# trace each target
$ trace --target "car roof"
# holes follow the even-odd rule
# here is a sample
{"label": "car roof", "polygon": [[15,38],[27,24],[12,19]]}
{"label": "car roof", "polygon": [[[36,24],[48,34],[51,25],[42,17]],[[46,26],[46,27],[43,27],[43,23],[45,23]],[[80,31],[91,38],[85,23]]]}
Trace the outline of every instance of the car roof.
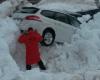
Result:
{"label": "car roof", "polygon": [[22,7],[22,9],[32,9],[45,10],[52,11],[61,13],[66,14],[72,15],[74,17],[82,17],[82,15],[76,12],[70,12],[63,9],[47,9],[49,8],[45,9],[37,7],[32,7],[34,6],[28,7],[27,6],[25,7],[26,6]]}

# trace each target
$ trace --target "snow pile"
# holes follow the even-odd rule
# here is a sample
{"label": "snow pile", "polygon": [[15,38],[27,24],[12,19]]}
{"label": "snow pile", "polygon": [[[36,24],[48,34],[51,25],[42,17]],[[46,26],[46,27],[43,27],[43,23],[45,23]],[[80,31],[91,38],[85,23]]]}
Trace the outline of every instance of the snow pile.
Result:
{"label": "snow pile", "polygon": [[8,1],[6,1],[1,4],[0,5],[0,17],[2,17],[6,15],[10,15],[12,11],[12,4]]}
{"label": "snow pile", "polygon": [[4,2],[0,4],[0,17],[9,16],[10,16],[14,13],[12,12],[15,11],[17,7],[23,6],[23,5],[28,3],[27,0],[8,0],[4,1]]}
{"label": "snow pile", "polygon": [[10,80],[16,77],[16,75],[20,74],[19,73],[18,70],[19,70],[16,64],[10,55],[9,47],[8,46],[5,40],[1,38],[0,39],[0,80]]}
{"label": "snow pile", "polygon": [[[84,19],[83,21],[81,20],[83,23],[80,28],[80,30],[79,28],[74,36],[73,35],[72,43],[70,44],[65,43],[64,45],[56,45],[52,47],[41,47],[41,51],[43,58],[44,63],[45,63],[48,68],[48,70],[43,72],[37,69],[32,68],[34,69],[33,70],[24,72],[19,71],[19,69],[17,66],[17,65],[11,56],[15,56],[15,52],[18,52],[15,50],[19,50],[20,53],[20,49],[16,49],[16,44],[17,38],[19,34],[19,30],[14,21],[10,18],[5,15],[9,15],[9,11],[7,11],[11,5],[11,4],[7,2],[8,5],[9,7],[3,5],[7,3],[5,2],[6,3],[3,3],[0,10],[2,14],[0,17],[0,80],[34,80],[32,79],[39,80],[99,80],[100,78],[100,70],[99,72],[100,66],[100,27],[100,23],[99,25],[100,17],[100,13],[99,13],[94,16],[94,20],[89,21],[89,23],[85,23]],[[17,59],[21,62],[24,57],[20,59],[18,58],[23,55],[20,55]],[[85,16],[85,20],[86,20],[90,17],[88,16],[89,15]],[[3,12],[8,13],[4,15],[3,16]],[[77,10],[73,8],[72,8],[75,12]],[[2,11],[2,7],[3,9],[5,11]],[[51,6],[54,7],[54,4]],[[45,8],[43,7],[41,6],[41,8]],[[25,53],[21,53],[19,54],[23,54]],[[62,6],[58,7],[59,8]],[[64,7],[66,7],[65,5]],[[6,11],[8,12],[5,12]]]}
{"label": "snow pile", "polygon": [[5,16],[0,17],[0,80],[34,80],[32,79],[41,80],[41,79],[44,80],[44,79],[47,80],[49,77],[49,80],[58,79],[56,76],[60,77],[59,78],[59,80],[63,80],[67,79],[72,80],[82,80],[82,77],[81,76],[77,74],[78,75],[74,74],[75,75],[63,73],[59,73],[56,75],[52,74],[54,73],[49,73],[41,72],[38,70],[34,71],[36,70],[34,68],[33,71],[21,72],[18,67],[14,60],[11,56],[11,55],[14,56],[17,49],[16,48],[16,44],[17,38],[19,34],[19,31],[18,26],[16,26],[15,22],[10,18],[5,15]]}
{"label": "snow pile", "polygon": [[73,12],[82,11],[91,9],[95,9],[97,7],[95,6],[91,5],[93,6],[85,4],[71,3],[67,3],[69,4],[62,2],[56,2],[54,3],[46,3],[38,6],[41,8],[46,9],[58,9],[65,10]]}
{"label": "snow pile", "polygon": [[84,57],[85,64],[89,66],[88,67],[90,70],[91,68],[95,69],[99,69],[100,67],[99,63],[100,65],[100,23],[99,25],[100,17],[100,13],[99,13],[94,16],[94,20],[91,20],[88,24],[84,23],[81,25],[81,28],[74,37],[73,41],[72,46],[74,46],[72,50],[73,52],[74,50],[74,55],[76,52],[76,54],[81,56],[83,58]]}
{"label": "snow pile", "polygon": [[13,12],[15,9],[17,5],[18,7],[18,1],[16,0],[6,0],[8,1],[4,1],[4,2],[0,4],[0,17],[10,16]]}
{"label": "snow pile", "polygon": [[68,3],[66,2],[71,3],[86,3],[87,5],[87,2],[89,6],[91,3],[91,6],[94,2],[94,0],[41,0],[41,2],[39,4],[49,3],[54,2],[54,3],[57,2],[64,2]]}
{"label": "snow pile", "polygon": [[15,49],[15,46],[16,48],[15,43],[17,39],[16,38],[18,37],[16,37],[18,34],[19,29],[18,28],[13,20],[8,17],[4,17],[6,18],[0,18],[0,37],[4,39],[7,43],[11,51],[15,51],[14,47]]}
{"label": "snow pile", "polygon": [[8,17],[4,17],[6,18],[0,18],[0,80],[34,80],[32,79],[39,80],[56,80],[54,79],[63,80],[67,79],[70,80],[83,80],[83,79],[82,75],[78,74],[74,74],[60,73],[56,73],[56,76],[55,73],[43,72],[39,72],[41,71],[37,69],[33,69],[32,71],[21,72],[17,66],[17,65],[13,59],[10,54],[11,54],[11,50],[13,54],[11,55],[15,55],[14,53],[14,49],[16,52],[15,47],[16,49],[16,43],[17,37],[19,34],[19,30],[17,26],[15,24],[13,20]]}
{"label": "snow pile", "polygon": [[34,80],[32,79],[39,80],[83,80],[83,77],[79,74],[68,74],[63,72],[61,73],[51,73],[45,72],[41,72],[37,69],[32,69],[34,70],[28,71],[25,73],[23,73],[25,79],[30,80]]}
{"label": "snow pile", "polygon": [[[85,23],[85,22],[81,25],[80,30],[79,28],[74,36],[73,35],[72,43],[70,44],[65,43],[62,47],[62,44],[61,46],[57,45],[54,49],[49,50],[49,53],[47,54],[51,54],[48,56],[53,58],[49,59],[46,59],[46,61],[49,61],[47,65],[50,70],[50,71],[55,72],[77,72],[79,71],[84,72],[90,70],[88,71],[95,70],[93,71],[100,69],[100,23],[99,25],[100,17],[100,13],[99,13],[94,16],[94,20],[91,20],[89,23]],[[42,53],[45,55],[47,52],[43,51]]]}
{"label": "snow pile", "polygon": [[78,19],[81,23],[88,22],[91,18],[91,16],[89,15],[83,15],[83,16],[78,18]]}
{"label": "snow pile", "polygon": [[18,32],[18,28],[17,27],[14,23],[13,20],[8,17],[4,18],[0,18],[0,80],[10,80],[16,77],[16,75],[20,74],[19,73],[19,69],[16,64],[14,60],[13,59],[10,54],[12,52],[10,51],[15,52],[11,50],[16,50],[14,49],[15,47],[15,43],[16,39],[15,41],[16,37],[15,39],[16,32]]}

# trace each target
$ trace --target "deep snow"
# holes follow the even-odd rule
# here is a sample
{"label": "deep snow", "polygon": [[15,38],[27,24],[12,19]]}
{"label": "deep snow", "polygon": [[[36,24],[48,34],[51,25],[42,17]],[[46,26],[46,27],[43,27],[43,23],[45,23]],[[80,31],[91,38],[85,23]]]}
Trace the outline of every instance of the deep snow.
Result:
{"label": "deep snow", "polygon": [[70,11],[75,11],[73,12],[78,11],[87,10],[97,8],[96,3],[95,5],[94,0],[40,0],[42,1],[35,5],[45,8],[54,8],[52,9],[56,8],[60,9],[58,8]]}
{"label": "deep snow", "polygon": [[94,0],[40,0],[42,1],[38,4],[42,4],[46,3],[45,4],[50,3],[54,2],[52,3],[58,2],[71,3],[80,3],[78,4],[83,3],[84,4],[93,5],[94,4]]}
{"label": "deep snow", "polygon": [[[34,68],[30,71],[26,71],[23,69],[21,69],[25,67],[24,59],[25,61],[25,50],[23,45],[19,44],[18,45],[17,39],[20,33],[19,32],[19,28],[11,18],[7,17],[8,14],[3,14],[6,10],[6,13],[9,13],[9,10],[12,5],[11,6],[10,2],[6,2],[8,3],[3,3],[2,6],[0,7],[0,11],[2,14],[2,15],[0,14],[0,80],[34,80],[32,79],[39,80],[100,80],[100,39],[100,23],[99,25],[100,17],[100,13],[99,13],[94,16],[94,20],[89,21],[89,23],[85,23],[85,21],[81,19],[81,20],[83,23],[80,28],[81,29],[78,29],[76,33],[73,37],[72,42],[71,44],[65,43],[62,45],[54,44],[54,45],[50,47],[46,47],[40,46],[41,56],[48,69],[47,71],[41,71],[37,68],[39,67]],[[4,12],[2,11],[1,7],[5,10]],[[85,19],[89,18],[89,16],[88,15]],[[5,7],[6,4],[9,5]]]}
{"label": "deep snow", "polygon": [[38,8],[49,9],[60,9],[72,12],[82,11],[87,10],[94,9],[98,8],[94,5],[90,5],[81,3],[73,3],[59,2],[52,2],[50,3],[36,4],[36,6],[40,7]]}

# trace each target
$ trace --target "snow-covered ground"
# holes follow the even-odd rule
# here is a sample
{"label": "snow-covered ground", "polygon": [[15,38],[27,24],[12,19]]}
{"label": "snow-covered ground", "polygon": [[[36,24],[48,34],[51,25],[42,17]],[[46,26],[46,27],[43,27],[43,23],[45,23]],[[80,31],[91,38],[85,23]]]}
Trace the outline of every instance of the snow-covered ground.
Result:
{"label": "snow-covered ground", "polygon": [[[41,80],[100,80],[100,23],[99,25],[100,19],[100,13],[99,13],[95,15],[93,20],[92,20],[87,23],[85,23],[85,21],[81,19],[82,25],[81,24],[80,29],[77,30],[76,34],[74,34],[71,45],[65,42],[63,45],[56,44],[56,42],[53,46],[47,47],[40,46],[40,48],[41,56],[44,62],[48,69],[49,70],[43,71],[41,71],[37,68],[39,67],[34,68],[30,71],[25,71],[25,47],[17,42],[17,39],[20,33],[19,32],[19,28],[11,18],[7,16],[11,13],[8,11],[12,9],[10,8],[14,6],[9,2],[4,2],[6,3],[0,4],[0,80]],[[85,19],[90,17],[88,16]],[[5,13],[7,14],[2,14]],[[3,8],[3,12],[2,10]]]}

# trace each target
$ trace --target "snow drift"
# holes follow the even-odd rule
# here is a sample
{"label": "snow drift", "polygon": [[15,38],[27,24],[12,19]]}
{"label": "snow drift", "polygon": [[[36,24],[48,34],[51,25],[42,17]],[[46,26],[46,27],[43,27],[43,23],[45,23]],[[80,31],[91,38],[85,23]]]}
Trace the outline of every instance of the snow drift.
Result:
{"label": "snow drift", "polygon": [[[96,70],[100,69],[100,23],[99,25],[100,17],[100,13],[99,13],[94,16],[94,20],[92,20],[88,23],[85,23],[85,22],[80,26],[80,30],[79,28],[74,36],[73,35],[72,43],[70,44],[65,43],[63,46],[58,46],[57,44],[57,46],[53,51],[52,57],[56,55],[57,56],[58,54],[58,57],[55,58],[50,60],[49,61],[48,65],[52,71],[58,71],[62,72],[61,71],[71,72],[84,71],[82,72],[89,70]],[[47,54],[44,52],[43,52],[43,53]],[[52,49],[51,50],[52,52]]]}
{"label": "snow drift", "polygon": [[81,4],[75,3],[68,3],[68,4],[64,2],[55,2],[51,3],[40,4],[42,5],[38,4],[40,5],[37,4],[35,4],[41,8],[46,9],[58,9],[59,11],[59,9],[68,11],[73,12],[81,11],[93,9],[97,9],[96,8],[95,4],[94,6],[92,5],[93,6],[89,5],[80,3]]}
{"label": "snow drift", "polygon": [[72,3],[88,3],[88,5],[91,4],[91,6],[94,2],[94,0],[40,0],[42,1],[38,4],[50,3],[55,2],[53,3],[58,2]]}
{"label": "snow drift", "polygon": [[17,27],[14,23],[13,20],[8,17],[4,18],[0,18],[0,80],[10,80],[14,78],[15,76],[16,78],[16,74],[19,74],[19,67],[18,69],[17,65],[14,60],[11,56],[10,54],[12,51],[12,53],[16,51],[14,51],[15,49],[15,45],[16,37],[15,39],[16,33],[17,31],[18,33],[18,28]]}
{"label": "snow drift", "polygon": [[[78,29],[76,33],[73,37],[72,42],[71,44],[66,43],[63,45],[59,45],[57,44],[53,46],[49,47],[41,47],[41,51],[43,58],[43,60],[46,64],[48,68],[48,70],[43,72],[37,69],[38,68],[34,69],[33,67],[33,70],[24,72],[20,71],[19,67],[17,66],[19,63],[16,64],[14,56],[17,51],[15,51],[20,49],[16,49],[16,46],[17,38],[19,35],[19,29],[18,27],[12,19],[6,16],[9,14],[9,11],[7,11],[11,5],[7,3],[9,7],[7,7],[5,8],[5,2],[0,8],[1,13],[3,13],[4,12],[8,14],[2,15],[0,13],[0,80],[34,80],[32,79],[39,80],[57,80],[55,79],[62,80],[99,80],[100,78],[100,39],[100,23],[99,25],[100,17],[100,13],[99,13],[94,16],[94,20],[89,21],[89,23],[87,23],[83,22],[83,23],[80,28],[81,29]],[[4,11],[2,11],[3,5],[4,7]],[[23,58],[21,60],[18,58],[21,62]],[[20,55],[19,57],[22,56],[24,55]],[[25,53],[21,53],[19,54],[23,54]],[[8,12],[5,12],[6,11]]]}

